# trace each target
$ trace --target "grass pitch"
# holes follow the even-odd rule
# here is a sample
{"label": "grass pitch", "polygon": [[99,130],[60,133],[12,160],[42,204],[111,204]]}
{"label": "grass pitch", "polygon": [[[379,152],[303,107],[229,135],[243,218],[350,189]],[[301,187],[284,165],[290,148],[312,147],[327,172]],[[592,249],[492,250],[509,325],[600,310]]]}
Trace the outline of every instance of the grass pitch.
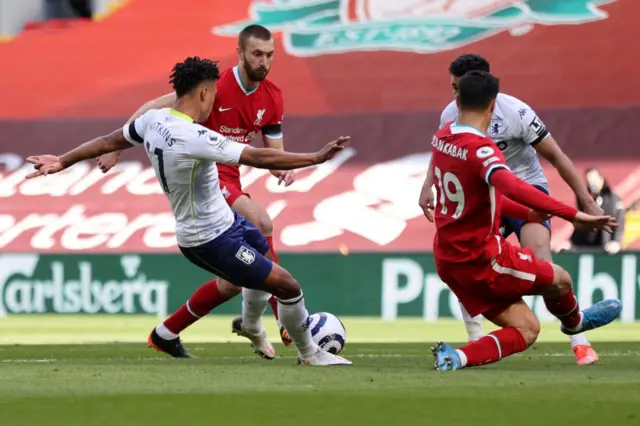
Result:
{"label": "grass pitch", "polygon": [[[577,367],[566,340],[556,331],[557,325],[546,326],[540,343],[525,353],[491,366],[450,373],[432,372],[429,343],[439,338],[457,342],[465,339],[462,324],[449,321],[427,324],[415,319],[389,323],[368,319],[343,319],[349,332],[345,356],[355,362],[353,367],[321,368],[295,366],[295,352],[278,344],[279,360],[263,361],[251,353],[246,342],[229,334],[230,318],[207,318],[183,336],[186,344],[199,360],[171,360],[146,347],[145,336],[157,320],[149,317],[12,317],[0,320],[0,422],[1,426],[82,425],[147,426],[217,424],[226,426],[317,425],[359,425],[526,426],[640,424],[640,342],[633,341],[640,335],[640,325],[616,325],[590,335],[602,359],[599,366]],[[270,320],[266,322],[272,335],[277,336]]]}

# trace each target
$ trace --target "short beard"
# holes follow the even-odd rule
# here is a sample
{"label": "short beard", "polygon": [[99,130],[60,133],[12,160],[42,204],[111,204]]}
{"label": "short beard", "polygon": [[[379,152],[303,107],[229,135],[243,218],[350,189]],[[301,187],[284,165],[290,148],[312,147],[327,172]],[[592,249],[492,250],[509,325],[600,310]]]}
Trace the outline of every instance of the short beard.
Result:
{"label": "short beard", "polygon": [[255,70],[251,69],[250,64],[246,61],[246,57],[245,59],[244,64],[244,69],[249,79],[254,82],[260,82],[266,79],[267,76],[270,70],[266,70],[266,72],[262,73],[258,72]]}

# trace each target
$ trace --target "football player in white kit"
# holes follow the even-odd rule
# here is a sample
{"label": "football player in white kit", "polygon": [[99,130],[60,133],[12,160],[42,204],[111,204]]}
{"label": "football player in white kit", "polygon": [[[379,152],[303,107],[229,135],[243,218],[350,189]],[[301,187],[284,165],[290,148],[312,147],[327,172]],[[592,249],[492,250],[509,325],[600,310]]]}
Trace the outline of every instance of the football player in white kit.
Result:
{"label": "football player in white kit", "polygon": [[[543,192],[549,194],[549,187],[538,158],[539,153],[555,167],[562,178],[572,189],[588,214],[597,215],[604,213],[590,196],[586,187],[571,161],[563,152],[531,107],[514,97],[501,93],[497,97],[495,110],[488,134],[502,151],[510,168],[515,175]],[[551,229],[549,221],[543,223],[526,223],[520,220],[502,217],[501,230],[505,238],[515,232],[522,247],[531,249],[537,258],[551,262],[550,233]],[[449,69],[454,97],[457,93],[457,81],[469,71],[481,71],[490,72],[489,62],[483,57],[473,54],[463,54],[452,62]],[[585,365],[596,363],[598,359],[596,352],[583,334],[571,336],[571,345],[578,364]],[[433,181],[431,165],[419,198],[420,205],[429,218],[428,210],[433,208],[435,200],[432,189]],[[483,336],[481,316],[472,318],[460,304],[470,342]],[[442,112],[440,126],[457,119],[458,110],[455,99]]]}
{"label": "football player in white kit", "polygon": [[243,217],[233,212],[224,199],[219,186],[216,163],[249,165],[254,167],[276,170],[287,170],[324,163],[340,151],[349,138],[344,136],[326,145],[321,151],[313,154],[300,154],[265,148],[257,148],[235,142],[196,123],[207,119],[213,107],[219,70],[214,62],[193,57],[175,65],[170,80],[178,98],[172,108],[150,110],[129,124],[111,133],[88,142],[59,157],[51,155],[33,156],[27,159],[36,169],[28,178],[59,172],[80,161],[98,157],[103,154],[136,146],[144,147],[173,211],[176,222],[176,239],[181,252],[194,264],[230,282],[243,285],[243,323],[254,335],[266,337],[260,319],[265,310],[270,294],[277,296],[280,319],[298,350],[298,363],[316,365],[350,365],[348,360],[321,350],[313,341],[307,325],[308,314],[300,287],[290,273],[264,256],[270,250],[263,234]]}

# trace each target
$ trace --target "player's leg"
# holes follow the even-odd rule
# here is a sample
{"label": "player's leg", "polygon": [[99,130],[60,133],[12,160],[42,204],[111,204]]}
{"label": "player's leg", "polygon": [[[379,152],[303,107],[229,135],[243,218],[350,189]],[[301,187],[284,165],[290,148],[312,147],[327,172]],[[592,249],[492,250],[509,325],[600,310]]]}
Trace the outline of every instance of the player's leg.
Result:
{"label": "player's leg", "polygon": [[[256,227],[265,236],[269,248],[270,258],[277,264],[279,264],[278,256],[275,251],[272,237],[273,225],[270,217],[264,208],[254,201],[246,194],[237,192],[242,191],[238,186],[232,187],[232,184],[225,184],[228,190],[229,196],[227,200],[232,208],[243,216]],[[286,346],[290,345],[291,341],[280,321],[278,315],[278,306],[276,297],[269,298],[269,300],[280,331],[281,339]]]}
{"label": "player's leg", "polygon": [[211,271],[231,282],[243,283],[243,287],[269,293],[278,298],[278,308],[283,325],[287,330],[298,351],[300,363],[323,365],[351,364],[342,358],[321,350],[313,341],[307,325],[308,315],[300,287],[290,273],[264,256],[269,250],[266,239],[254,226],[238,215],[233,227],[214,240],[200,247],[183,251],[195,264],[207,266],[207,270]]}
{"label": "player's leg", "polygon": [[494,363],[510,355],[524,351],[536,341],[540,331],[540,325],[538,320],[525,302],[521,299],[505,307],[496,308],[484,315],[491,321],[502,328],[492,332],[487,335],[456,350],[446,343],[440,342],[433,348],[435,363],[434,368],[442,371],[455,370]]}
{"label": "player's leg", "polygon": [[[547,309],[561,321],[563,333],[571,335],[601,327],[608,324],[618,317],[621,310],[620,300],[608,300],[600,302],[581,312],[577,300],[573,292],[570,274],[560,267],[535,258],[530,250],[517,248],[502,240],[500,253],[488,266],[486,274],[478,274],[477,270],[465,275],[465,268],[445,274],[447,283],[469,309],[472,315],[483,314],[500,325],[508,324],[512,328],[519,327],[514,317],[508,316],[510,322],[501,322],[501,315],[506,308],[498,303],[490,309],[488,301],[501,301],[518,300],[525,295],[539,295],[543,296]],[[454,370],[465,367],[465,357],[446,344],[440,344],[434,348],[437,369]],[[517,344],[516,334],[511,333],[510,342],[516,345],[508,348],[506,352],[525,350]],[[523,315],[524,327],[535,331],[531,323],[520,309],[516,311]],[[486,283],[477,282],[470,285],[467,281],[480,276],[486,277]],[[490,336],[469,344],[469,346],[483,342],[487,349]],[[531,342],[532,334],[522,333],[524,343]],[[496,362],[499,358],[492,357],[487,362]],[[471,365],[476,365],[477,358],[473,357]],[[461,288],[458,283],[468,286]],[[501,357],[505,352],[501,349]]]}
{"label": "player's leg", "polygon": [[[485,335],[484,334],[482,324],[484,318],[483,315],[477,315],[473,316],[469,314],[463,304],[459,301],[460,308],[467,333],[469,342],[478,340]],[[502,217],[500,231],[501,235],[505,238],[514,233],[517,226],[521,226],[522,222],[518,223],[513,219],[506,217]]]}
{"label": "player's leg", "polygon": [[181,332],[208,314],[218,306],[231,299],[241,292],[241,288],[237,287],[222,279],[214,279],[204,284],[197,289],[185,304],[184,304],[162,323],[155,327],[149,336],[148,341],[150,346],[175,358],[194,358],[184,347],[179,336]]}
{"label": "player's leg", "polygon": [[[536,287],[531,294],[538,294],[542,296],[548,310],[561,321],[561,332],[570,335],[574,335],[605,326],[617,318],[622,310],[622,305],[619,299],[610,299],[599,302],[581,311],[572,288],[572,279],[567,271],[555,264],[551,264],[554,276],[553,285],[538,287],[536,282]],[[550,265],[546,262],[540,261],[537,263]]]}
{"label": "player's leg", "polygon": [[[468,341],[470,342],[478,340],[484,335],[482,324],[484,316],[480,315],[471,316],[467,311],[463,304],[459,301],[463,320],[468,337]],[[513,233],[516,226],[521,226],[522,222],[518,223],[513,219],[506,217],[501,217],[501,223],[500,232],[503,237],[506,238]]]}
{"label": "player's leg", "polygon": [[[552,263],[552,257],[550,245],[550,225],[548,221],[544,224],[532,223],[525,223],[520,225],[518,237],[522,247],[532,250],[536,258]],[[598,356],[590,343],[584,333],[571,336],[571,346],[578,365],[590,365],[598,362]]]}

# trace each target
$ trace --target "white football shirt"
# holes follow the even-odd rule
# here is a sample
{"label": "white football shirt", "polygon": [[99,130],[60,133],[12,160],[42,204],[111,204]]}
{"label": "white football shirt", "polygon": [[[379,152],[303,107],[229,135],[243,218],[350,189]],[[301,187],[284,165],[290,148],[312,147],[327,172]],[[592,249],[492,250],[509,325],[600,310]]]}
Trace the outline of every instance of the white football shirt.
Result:
{"label": "white football shirt", "polygon": [[[538,185],[548,190],[548,183],[538,158],[537,152],[533,147],[549,135],[548,131],[533,109],[519,99],[499,92],[496,100],[496,104],[491,123],[487,134],[497,145],[505,157],[508,166],[517,177],[532,185]],[[449,122],[457,120],[458,116],[458,108],[454,100],[441,113],[440,127]]]}
{"label": "white football shirt", "polygon": [[150,110],[123,128],[124,135],[127,141],[134,145],[143,145],[154,169],[158,180],[170,203],[176,222],[176,237],[178,245],[185,247],[194,247],[211,241],[230,228],[234,221],[234,214],[226,202],[220,190],[216,163],[231,164],[239,164],[240,156],[246,145],[234,142],[221,135],[193,122],[192,118],[172,109],[166,108],[157,110]]}

